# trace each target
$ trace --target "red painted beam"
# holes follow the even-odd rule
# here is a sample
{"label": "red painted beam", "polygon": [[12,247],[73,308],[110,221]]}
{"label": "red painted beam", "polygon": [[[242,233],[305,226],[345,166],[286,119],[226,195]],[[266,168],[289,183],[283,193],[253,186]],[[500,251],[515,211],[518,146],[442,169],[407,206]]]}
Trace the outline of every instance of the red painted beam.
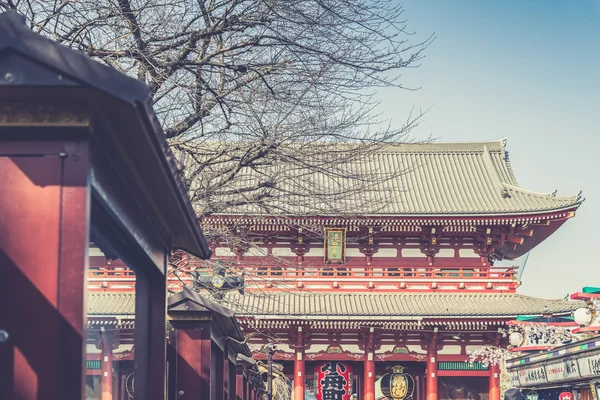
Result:
{"label": "red painted beam", "polygon": [[580,300],[593,299],[600,298],[600,293],[598,293],[594,294],[590,293],[577,292],[570,295],[570,298],[574,300]]}

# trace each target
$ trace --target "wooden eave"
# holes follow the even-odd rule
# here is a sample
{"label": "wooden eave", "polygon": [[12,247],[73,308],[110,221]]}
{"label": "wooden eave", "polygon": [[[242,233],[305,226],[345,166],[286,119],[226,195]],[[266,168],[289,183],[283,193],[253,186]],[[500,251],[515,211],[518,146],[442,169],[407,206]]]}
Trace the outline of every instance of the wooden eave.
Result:
{"label": "wooden eave", "polygon": [[[12,10],[0,14],[0,52],[3,62],[0,66],[0,100],[10,100],[13,107],[10,112],[18,112],[18,103],[34,120],[56,112],[55,108],[64,103],[73,104],[89,113],[92,132],[93,150],[112,163],[130,196],[149,217],[147,223],[154,226],[154,230],[162,234],[165,247],[182,249],[202,258],[207,258],[211,255],[180,178],[178,168],[151,105],[150,89],[138,80],[130,78],[82,54],[36,34],[26,27],[24,17]],[[98,201],[109,200],[111,204],[118,204],[118,195],[107,191],[100,184],[92,171],[92,188]],[[17,118],[10,128],[14,130],[19,122]],[[27,128],[31,122],[24,122],[23,128]]]}

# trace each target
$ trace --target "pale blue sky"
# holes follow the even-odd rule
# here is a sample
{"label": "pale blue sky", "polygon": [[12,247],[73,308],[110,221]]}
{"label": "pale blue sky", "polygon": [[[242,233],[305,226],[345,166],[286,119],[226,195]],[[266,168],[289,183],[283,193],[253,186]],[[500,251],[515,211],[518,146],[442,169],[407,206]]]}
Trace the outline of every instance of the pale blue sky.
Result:
{"label": "pale blue sky", "polygon": [[508,150],[517,179],[524,189],[548,193],[558,189],[558,195],[575,195],[582,189],[585,200],[577,215],[531,253],[523,277],[520,293],[549,298],[558,298],[579,290],[584,286],[600,286],[600,262],[595,254],[600,245],[600,185],[599,181],[600,141],[598,134],[600,123],[600,0],[453,0],[403,0],[410,29],[417,31],[416,38],[424,38],[434,32],[437,38],[427,51],[422,67],[407,72],[403,81],[409,86],[421,86],[421,90],[414,92],[388,90],[380,92],[386,117],[392,118],[400,124],[411,106],[427,108],[433,105],[424,122],[414,133],[415,138],[431,135],[443,141],[479,141],[508,137]]}

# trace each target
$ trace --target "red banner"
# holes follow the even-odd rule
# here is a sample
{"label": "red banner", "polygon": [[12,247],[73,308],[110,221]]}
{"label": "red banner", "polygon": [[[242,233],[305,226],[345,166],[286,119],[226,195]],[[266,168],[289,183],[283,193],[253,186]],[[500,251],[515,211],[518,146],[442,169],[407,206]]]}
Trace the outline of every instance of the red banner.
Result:
{"label": "red banner", "polygon": [[317,377],[318,377],[316,384],[317,390],[316,396],[317,400],[350,400],[351,392],[351,366],[337,361],[330,361],[316,366]]}

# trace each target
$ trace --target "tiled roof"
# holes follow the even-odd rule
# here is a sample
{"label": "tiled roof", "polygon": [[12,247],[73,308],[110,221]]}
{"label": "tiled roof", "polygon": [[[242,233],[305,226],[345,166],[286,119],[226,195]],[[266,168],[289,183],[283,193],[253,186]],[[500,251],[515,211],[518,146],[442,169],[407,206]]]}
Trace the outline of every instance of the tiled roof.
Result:
{"label": "tiled roof", "polygon": [[[289,185],[303,185],[327,193],[344,192],[344,188],[353,186],[344,177],[352,174],[367,177],[375,177],[390,171],[398,171],[392,179],[371,179],[374,183],[364,190],[352,191],[345,197],[339,199],[338,203],[359,205],[361,215],[489,215],[538,213],[570,209],[580,204],[583,200],[580,196],[558,197],[551,193],[536,193],[520,188],[511,167],[505,147],[506,140],[474,143],[434,143],[389,145],[373,151],[346,165],[336,166],[339,170],[334,178],[325,174],[309,172],[297,167],[278,170],[281,195],[271,200],[273,213],[277,210],[294,210],[300,214],[321,215],[328,212],[323,200],[316,196],[306,196],[300,187],[283,187]],[[246,186],[264,172],[249,169],[240,171]],[[253,214],[261,212],[249,205],[230,210],[227,214]]]}
{"label": "tiled roof", "polygon": [[[515,317],[519,315],[538,315],[548,312],[559,314],[573,311],[581,306],[580,302],[564,302],[560,300],[549,300],[512,293],[503,294],[489,293],[331,293],[273,292],[248,292],[243,296],[235,292],[228,292],[222,304],[231,309],[238,315],[272,316],[284,318],[310,315],[314,317],[488,317]],[[89,315],[115,315],[132,314],[134,309],[134,294],[92,293],[88,297]]]}
{"label": "tiled roof", "polygon": [[135,295],[132,293],[88,293],[87,300],[88,314],[97,316],[108,315],[133,315],[135,310]]}

